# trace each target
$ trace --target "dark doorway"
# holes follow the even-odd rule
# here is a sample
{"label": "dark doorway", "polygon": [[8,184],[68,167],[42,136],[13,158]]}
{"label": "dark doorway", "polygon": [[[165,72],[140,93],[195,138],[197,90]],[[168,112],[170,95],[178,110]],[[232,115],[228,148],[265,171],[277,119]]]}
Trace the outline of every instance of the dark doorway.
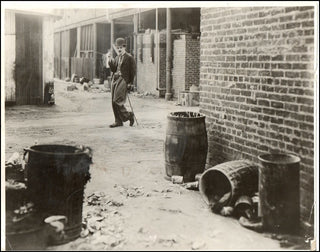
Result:
{"label": "dark doorway", "polygon": [[16,14],[16,52],[15,71],[16,93],[16,99],[17,105],[31,105],[40,104],[42,101],[43,86],[42,88],[42,17],[20,14]]}

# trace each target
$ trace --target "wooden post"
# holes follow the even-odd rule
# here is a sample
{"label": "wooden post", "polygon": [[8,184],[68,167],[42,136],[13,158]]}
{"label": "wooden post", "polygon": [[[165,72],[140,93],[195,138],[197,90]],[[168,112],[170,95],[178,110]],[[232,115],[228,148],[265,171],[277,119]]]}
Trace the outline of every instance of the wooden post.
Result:
{"label": "wooden post", "polygon": [[111,49],[110,47],[112,57],[114,57],[115,53],[114,55],[114,51],[112,46],[114,43],[114,20],[111,20],[111,31],[110,36],[111,44],[110,42],[111,47]]}
{"label": "wooden post", "polygon": [[80,50],[81,46],[80,48],[81,40],[81,26],[79,27],[77,27],[77,47],[76,51],[77,53],[76,57],[79,58],[80,58]]}
{"label": "wooden post", "polygon": [[[133,18],[134,28],[134,58],[136,62],[136,65],[138,61],[137,50],[138,52],[137,48],[137,44],[138,28],[138,22],[139,22],[138,18],[139,18],[138,14],[134,14]],[[137,88],[137,73],[134,81],[134,87]]]}
{"label": "wooden post", "polygon": [[169,100],[172,98],[171,87],[171,75],[172,55],[172,51],[171,32],[171,9],[169,8],[166,9],[167,16],[166,25],[167,23],[166,50],[166,89],[165,100]]}
{"label": "wooden post", "polygon": [[97,49],[97,25],[95,22],[93,25],[93,78],[97,78],[98,74],[97,76],[97,53],[96,55]]}
{"label": "wooden post", "polygon": [[156,80],[157,84],[156,88],[158,91],[159,87],[159,45],[160,47],[159,40],[159,30],[158,25],[159,27],[158,22],[158,8],[156,8],[156,15],[155,19],[156,17],[155,23],[156,21],[156,28],[155,26],[156,32]]}

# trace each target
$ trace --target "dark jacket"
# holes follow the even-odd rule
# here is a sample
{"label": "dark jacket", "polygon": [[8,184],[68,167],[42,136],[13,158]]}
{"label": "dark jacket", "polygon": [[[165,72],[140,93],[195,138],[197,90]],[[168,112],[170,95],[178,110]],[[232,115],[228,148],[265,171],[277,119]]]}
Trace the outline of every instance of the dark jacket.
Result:
{"label": "dark jacket", "polygon": [[[128,85],[129,83],[133,84],[134,78],[136,74],[136,64],[134,58],[130,55],[131,54],[125,53],[123,57],[124,57],[120,68],[120,71],[123,78],[126,82]],[[116,58],[109,61],[109,65],[111,70],[113,73],[113,75],[116,71],[118,66],[119,56],[116,56]]]}

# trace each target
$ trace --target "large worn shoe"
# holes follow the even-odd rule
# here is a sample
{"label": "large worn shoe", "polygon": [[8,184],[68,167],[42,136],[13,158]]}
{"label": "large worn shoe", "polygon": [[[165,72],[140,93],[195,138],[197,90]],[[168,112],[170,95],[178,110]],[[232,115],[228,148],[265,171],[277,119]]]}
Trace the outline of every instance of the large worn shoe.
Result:
{"label": "large worn shoe", "polygon": [[132,111],[130,114],[130,119],[129,117],[130,123],[130,124],[128,125],[133,126],[134,122],[134,114]]}
{"label": "large worn shoe", "polygon": [[114,123],[108,126],[111,128],[123,126],[123,124],[121,123]]}

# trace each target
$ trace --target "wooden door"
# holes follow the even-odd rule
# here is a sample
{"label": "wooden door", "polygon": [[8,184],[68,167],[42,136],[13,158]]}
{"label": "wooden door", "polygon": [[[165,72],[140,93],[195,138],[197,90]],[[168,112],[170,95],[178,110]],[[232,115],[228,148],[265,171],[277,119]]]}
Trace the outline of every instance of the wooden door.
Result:
{"label": "wooden door", "polygon": [[16,91],[16,99],[17,105],[32,105],[39,104],[43,101],[42,72],[42,18],[38,16],[20,14],[16,14],[16,60],[15,69]]}

